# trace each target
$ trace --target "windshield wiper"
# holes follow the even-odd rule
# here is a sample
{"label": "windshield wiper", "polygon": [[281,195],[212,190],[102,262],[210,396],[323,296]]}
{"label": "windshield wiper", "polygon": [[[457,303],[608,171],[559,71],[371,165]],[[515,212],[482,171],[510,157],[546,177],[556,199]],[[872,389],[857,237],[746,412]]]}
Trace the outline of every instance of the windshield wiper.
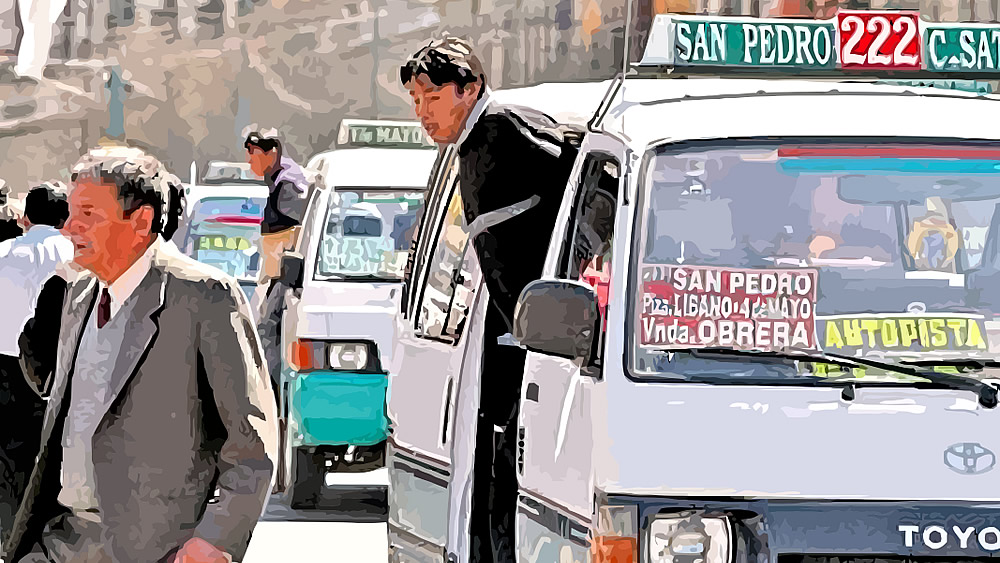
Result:
{"label": "windshield wiper", "polygon": [[340,274],[329,274],[325,276],[326,279],[331,280],[356,281],[371,281],[375,282],[379,281],[390,282],[402,281],[400,279],[389,276],[383,276],[376,274]]}
{"label": "windshield wiper", "polygon": [[916,376],[944,386],[951,389],[972,391],[976,393],[982,406],[991,409],[996,407],[1000,401],[1000,390],[990,384],[976,378],[959,374],[943,373],[914,366],[898,364],[825,352],[822,354],[832,358],[855,362],[861,365],[894,372]]}
{"label": "windshield wiper", "polygon": [[[950,389],[971,391],[977,394],[980,403],[983,407],[992,409],[998,406],[1000,390],[990,384],[973,377],[958,374],[942,373],[920,368],[913,365],[904,365],[865,358],[811,350],[793,350],[789,352],[773,352],[738,350],[722,348],[705,348],[691,351],[725,355],[762,357],[834,364],[853,368],[868,367],[896,373],[918,377],[943,386]],[[847,386],[844,390],[844,398],[850,400],[854,398],[854,386],[865,383],[857,380],[839,381]]]}

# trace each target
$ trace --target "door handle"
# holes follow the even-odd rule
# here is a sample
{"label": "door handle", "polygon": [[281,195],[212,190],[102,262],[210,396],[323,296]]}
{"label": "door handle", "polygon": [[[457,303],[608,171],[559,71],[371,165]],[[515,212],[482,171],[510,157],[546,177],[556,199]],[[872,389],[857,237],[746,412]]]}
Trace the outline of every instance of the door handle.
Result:
{"label": "door handle", "polygon": [[447,444],[449,423],[450,421],[450,407],[453,388],[453,379],[449,379],[448,381],[445,400],[443,405],[441,443],[443,445]]}
{"label": "door handle", "polygon": [[539,388],[538,384],[532,382],[528,383],[525,394],[526,401],[538,402],[539,398]]}

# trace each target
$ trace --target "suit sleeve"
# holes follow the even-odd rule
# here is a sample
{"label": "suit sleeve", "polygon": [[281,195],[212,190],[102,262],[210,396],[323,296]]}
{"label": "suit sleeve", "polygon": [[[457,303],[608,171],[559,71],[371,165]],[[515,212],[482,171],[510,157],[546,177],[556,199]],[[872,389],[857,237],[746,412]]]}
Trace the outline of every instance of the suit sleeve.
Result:
{"label": "suit sleeve", "polygon": [[23,373],[31,388],[40,395],[44,394],[55,370],[61,317],[68,282],[58,275],[50,278],[43,286],[37,299],[34,314],[26,323],[19,338],[20,359]]}
{"label": "suit sleeve", "polygon": [[227,434],[219,456],[218,500],[209,504],[194,534],[230,554],[236,562],[241,560],[246,550],[250,534],[260,517],[271,490],[277,457],[278,435],[276,405],[245,296],[235,283],[230,282],[212,290],[199,312],[202,317],[199,352],[218,412]]}

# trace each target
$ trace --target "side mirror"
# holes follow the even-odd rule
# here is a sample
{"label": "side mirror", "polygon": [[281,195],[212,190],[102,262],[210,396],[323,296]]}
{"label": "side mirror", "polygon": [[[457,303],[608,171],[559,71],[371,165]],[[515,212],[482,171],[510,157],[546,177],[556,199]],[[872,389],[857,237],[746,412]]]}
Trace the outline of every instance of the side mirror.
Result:
{"label": "side mirror", "polygon": [[281,259],[281,270],[280,281],[287,286],[296,289],[302,288],[304,281],[304,257],[298,253],[290,252],[284,254]]}
{"label": "side mirror", "polygon": [[582,282],[565,280],[538,280],[528,285],[521,294],[515,311],[514,336],[520,345],[529,350],[571,359],[581,359],[588,361],[592,358],[600,324],[600,315],[597,296],[592,287]]}

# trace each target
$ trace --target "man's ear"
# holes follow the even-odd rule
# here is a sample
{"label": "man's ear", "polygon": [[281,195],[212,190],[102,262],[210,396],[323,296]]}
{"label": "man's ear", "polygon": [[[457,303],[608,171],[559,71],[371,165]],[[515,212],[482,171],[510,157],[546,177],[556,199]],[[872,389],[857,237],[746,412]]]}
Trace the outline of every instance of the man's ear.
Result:
{"label": "man's ear", "polygon": [[483,87],[482,83],[477,81],[468,85],[463,88],[460,88],[460,94],[463,98],[474,99],[472,100],[478,99],[480,91]]}
{"label": "man's ear", "polygon": [[137,233],[145,236],[152,234],[155,217],[155,212],[152,206],[148,205],[142,205],[131,214],[130,219],[133,227]]}

